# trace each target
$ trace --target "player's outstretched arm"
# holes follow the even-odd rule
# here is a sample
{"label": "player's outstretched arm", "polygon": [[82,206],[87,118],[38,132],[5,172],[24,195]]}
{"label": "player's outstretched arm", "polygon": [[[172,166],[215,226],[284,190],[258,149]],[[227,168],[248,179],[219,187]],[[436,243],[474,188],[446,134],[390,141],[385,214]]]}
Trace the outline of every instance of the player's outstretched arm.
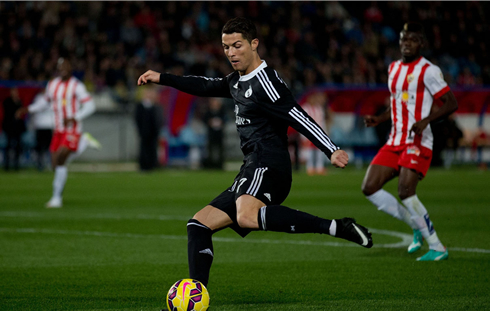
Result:
{"label": "player's outstretched arm", "polygon": [[160,73],[152,70],[149,70],[140,76],[137,82],[138,87],[139,86],[147,84],[151,82],[154,83],[159,83],[160,81]]}
{"label": "player's outstretched arm", "polygon": [[160,73],[152,70],[148,70],[138,78],[137,85],[140,86],[150,83],[154,83],[172,87],[189,94],[197,96],[210,97],[222,97],[231,98],[228,82],[228,78],[212,78],[196,76],[179,76],[168,73]]}
{"label": "player's outstretched arm", "polygon": [[343,168],[346,166],[347,166],[349,158],[347,153],[343,150],[339,149],[334,152],[331,157],[331,163],[336,167]]}

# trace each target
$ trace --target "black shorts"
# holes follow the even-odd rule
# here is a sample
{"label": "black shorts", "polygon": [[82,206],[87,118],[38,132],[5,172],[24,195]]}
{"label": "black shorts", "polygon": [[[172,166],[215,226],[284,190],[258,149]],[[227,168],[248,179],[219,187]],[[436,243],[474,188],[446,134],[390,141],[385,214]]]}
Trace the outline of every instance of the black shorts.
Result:
{"label": "black shorts", "polygon": [[290,191],[292,180],[290,161],[261,161],[259,153],[251,153],[246,156],[238,174],[235,178],[233,184],[208,204],[223,211],[232,219],[233,223],[230,227],[243,237],[254,230],[241,228],[237,225],[237,216],[236,201],[241,195],[246,194],[250,195],[262,201],[266,205],[277,205],[282,203],[287,197]]}

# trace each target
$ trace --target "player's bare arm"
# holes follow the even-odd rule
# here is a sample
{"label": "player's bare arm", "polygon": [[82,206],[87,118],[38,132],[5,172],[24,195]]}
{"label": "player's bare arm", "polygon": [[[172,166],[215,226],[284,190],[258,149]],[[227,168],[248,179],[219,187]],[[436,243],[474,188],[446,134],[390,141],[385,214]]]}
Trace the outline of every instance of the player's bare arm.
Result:
{"label": "player's bare arm", "polygon": [[339,168],[343,168],[346,166],[347,166],[349,158],[347,153],[343,150],[339,149],[334,152],[331,157],[331,162],[334,166]]}
{"label": "player's bare arm", "polygon": [[428,125],[431,122],[447,116],[457,110],[458,104],[456,98],[451,90],[440,97],[440,99],[444,104],[438,109],[425,118],[413,124],[413,127],[409,130],[417,135],[421,134]]}
{"label": "player's bare arm", "polygon": [[139,86],[147,84],[151,82],[152,83],[159,83],[160,79],[160,73],[152,70],[149,70],[140,76],[137,82],[138,87]]}
{"label": "player's bare arm", "polygon": [[366,127],[373,127],[390,119],[391,117],[391,107],[388,107],[383,113],[378,116],[372,115],[368,115],[364,116],[364,122]]}

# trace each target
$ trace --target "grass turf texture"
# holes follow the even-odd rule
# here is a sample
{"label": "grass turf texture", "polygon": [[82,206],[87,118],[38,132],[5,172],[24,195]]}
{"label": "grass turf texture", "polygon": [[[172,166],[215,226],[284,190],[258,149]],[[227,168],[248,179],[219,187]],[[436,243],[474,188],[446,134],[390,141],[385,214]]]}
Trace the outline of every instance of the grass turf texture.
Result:
{"label": "grass turf texture", "polygon": [[[230,184],[235,174],[227,172],[185,171],[169,170],[150,174],[130,173],[69,173],[63,209],[44,209],[51,192],[52,174],[30,171],[0,175],[0,310],[159,310],[165,307],[166,292],[176,280],[187,277],[186,220]],[[406,247],[384,248],[378,245],[400,243],[400,237],[377,233],[373,234],[375,248],[367,249],[328,236],[311,234],[297,235],[268,232],[253,232],[244,240],[229,229],[215,234],[215,257],[209,287],[212,310],[478,310],[490,310],[490,208],[489,174],[467,168],[451,171],[431,170],[419,187],[418,195],[429,211],[439,236],[449,249],[449,261],[437,263],[416,262],[415,258],[427,252],[426,244],[417,254],[407,255]],[[327,177],[310,177],[303,173],[294,174],[292,191],[285,205],[327,218],[354,217],[366,227],[410,234],[408,226],[375,209],[362,195],[360,189],[364,171],[331,169]],[[390,182],[385,189],[396,194],[396,182]],[[488,251],[465,251],[461,248],[475,248]]]}

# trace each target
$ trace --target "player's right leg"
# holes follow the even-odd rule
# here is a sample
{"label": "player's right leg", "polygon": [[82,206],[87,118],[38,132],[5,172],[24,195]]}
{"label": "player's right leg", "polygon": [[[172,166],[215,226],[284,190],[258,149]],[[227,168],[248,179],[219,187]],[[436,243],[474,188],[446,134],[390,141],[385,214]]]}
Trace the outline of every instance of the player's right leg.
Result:
{"label": "player's right leg", "polygon": [[84,132],[80,137],[76,151],[71,153],[66,162],[67,165],[77,158],[89,147],[93,149],[100,150],[102,147],[100,143],[93,136],[87,132]]}
{"label": "player's right leg", "polygon": [[322,218],[297,210],[281,205],[266,205],[260,200],[250,195],[240,195],[237,201],[237,222],[240,227],[255,230],[257,230],[291,233],[295,234],[302,233],[315,233],[326,234],[353,242],[370,249],[373,245],[371,234],[368,229],[356,223],[355,219],[351,218],[335,219],[331,220]]}

